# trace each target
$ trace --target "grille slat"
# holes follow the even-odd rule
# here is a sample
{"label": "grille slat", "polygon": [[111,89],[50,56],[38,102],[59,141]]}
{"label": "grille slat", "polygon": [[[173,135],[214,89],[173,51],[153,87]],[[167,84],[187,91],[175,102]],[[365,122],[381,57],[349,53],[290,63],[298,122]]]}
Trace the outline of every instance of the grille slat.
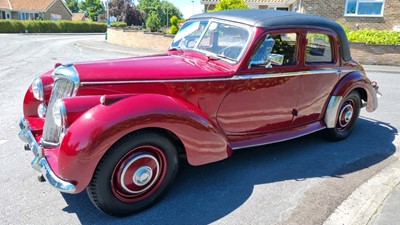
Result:
{"label": "grille slat", "polygon": [[73,92],[74,88],[74,82],[66,77],[58,77],[55,81],[51,95],[50,100],[48,104],[45,122],[44,129],[42,137],[44,144],[55,145],[59,144],[61,132],[62,132],[62,128],[58,127],[54,122],[53,115],[53,107],[56,101],[59,99],[71,96]]}

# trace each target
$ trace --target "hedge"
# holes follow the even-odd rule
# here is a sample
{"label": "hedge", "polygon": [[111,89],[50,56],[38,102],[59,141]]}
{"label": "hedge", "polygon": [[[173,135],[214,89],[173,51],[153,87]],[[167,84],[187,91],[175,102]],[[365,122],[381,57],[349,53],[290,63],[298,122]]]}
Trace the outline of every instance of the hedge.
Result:
{"label": "hedge", "polygon": [[107,28],[107,24],[105,23],[92,22],[72,21],[59,21],[55,22],[47,20],[43,21],[29,20],[24,21],[14,20],[0,20],[0,33],[23,33],[27,32],[32,33],[78,33],[101,32],[106,32]]}
{"label": "hedge", "polygon": [[347,34],[348,38],[350,42],[358,42],[370,44],[389,45],[400,45],[400,32],[398,31],[383,30],[367,29],[364,29],[360,30],[348,31]]}

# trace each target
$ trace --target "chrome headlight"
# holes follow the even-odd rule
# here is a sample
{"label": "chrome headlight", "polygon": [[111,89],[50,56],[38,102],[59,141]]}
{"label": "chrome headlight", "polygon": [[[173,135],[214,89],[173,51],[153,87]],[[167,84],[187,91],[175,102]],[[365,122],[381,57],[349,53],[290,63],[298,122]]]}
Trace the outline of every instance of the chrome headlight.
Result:
{"label": "chrome headlight", "polygon": [[61,99],[60,99],[56,101],[53,107],[53,116],[54,122],[57,126],[61,127],[65,127],[66,125],[67,118],[66,115],[66,111],[64,103]]}
{"label": "chrome headlight", "polygon": [[32,86],[32,90],[34,97],[38,100],[43,101],[44,99],[44,90],[42,80],[39,78],[37,78],[33,81]]}
{"label": "chrome headlight", "polygon": [[46,105],[43,103],[41,103],[38,107],[37,112],[39,117],[43,119],[45,118],[47,109]]}

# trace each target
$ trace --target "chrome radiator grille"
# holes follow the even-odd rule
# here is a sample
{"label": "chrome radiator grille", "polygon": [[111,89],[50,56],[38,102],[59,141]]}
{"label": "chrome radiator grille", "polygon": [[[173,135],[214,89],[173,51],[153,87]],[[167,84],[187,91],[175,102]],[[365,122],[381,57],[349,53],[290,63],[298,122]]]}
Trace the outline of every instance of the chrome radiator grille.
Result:
{"label": "chrome radiator grille", "polygon": [[73,94],[74,88],[74,82],[66,77],[57,77],[54,84],[49,103],[48,104],[45,122],[42,138],[42,144],[47,145],[55,145],[59,144],[61,132],[62,132],[62,128],[58,127],[54,122],[53,115],[53,106],[57,100],[62,98],[69,97]]}

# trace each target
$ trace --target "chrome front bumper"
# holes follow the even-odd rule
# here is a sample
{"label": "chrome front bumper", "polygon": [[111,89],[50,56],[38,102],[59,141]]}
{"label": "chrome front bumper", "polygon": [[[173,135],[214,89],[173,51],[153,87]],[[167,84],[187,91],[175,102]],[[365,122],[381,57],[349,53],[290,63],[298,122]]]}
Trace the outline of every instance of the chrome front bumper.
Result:
{"label": "chrome front bumper", "polygon": [[63,180],[56,176],[46,159],[46,158],[43,154],[43,147],[37,142],[32,133],[29,127],[29,123],[22,117],[19,123],[20,128],[19,137],[22,141],[26,142],[29,148],[32,152],[34,154],[34,158],[31,164],[34,169],[42,173],[47,182],[59,191],[69,193],[75,193],[76,187],[71,183]]}

